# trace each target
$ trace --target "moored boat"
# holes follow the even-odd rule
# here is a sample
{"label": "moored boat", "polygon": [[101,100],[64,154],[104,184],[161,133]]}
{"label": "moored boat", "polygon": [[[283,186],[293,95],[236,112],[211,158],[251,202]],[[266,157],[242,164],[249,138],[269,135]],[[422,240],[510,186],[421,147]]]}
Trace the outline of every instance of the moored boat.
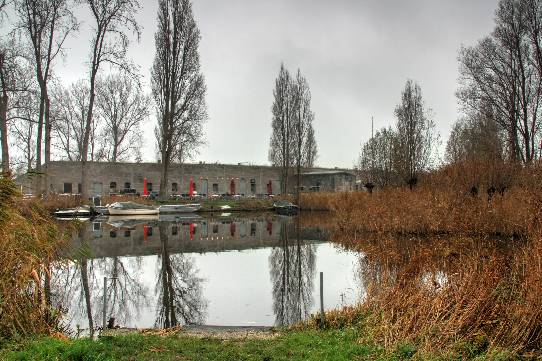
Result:
{"label": "moored boat", "polygon": [[78,207],[70,209],[63,209],[55,211],[54,214],[57,218],[67,219],[70,218],[87,218],[91,216],[92,216],[92,211],[89,207],[85,206],[80,206],[82,207]]}
{"label": "moored boat", "polygon": [[199,204],[187,204],[171,205],[167,204],[169,205],[163,205],[158,208],[160,214],[171,213],[192,213],[196,212],[201,209],[201,205]]}
{"label": "moored boat", "polygon": [[299,207],[296,205],[288,201],[282,200],[280,200],[273,203],[274,210],[279,214],[284,215],[295,215],[299,212]]}
{"label": "moored boat", "polygon": [[158,214],[158,209],[152,206],[146,205],[141,204],[133,202],[116,202],[108,206],[109,215],[113,216],[120,215],[154,215]]}

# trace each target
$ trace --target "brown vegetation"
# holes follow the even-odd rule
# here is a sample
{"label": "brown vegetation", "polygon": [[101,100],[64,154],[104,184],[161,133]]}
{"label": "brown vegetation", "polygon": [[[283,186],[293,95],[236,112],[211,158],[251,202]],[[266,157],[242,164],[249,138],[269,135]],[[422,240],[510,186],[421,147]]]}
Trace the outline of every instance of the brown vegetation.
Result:
{"label": "brown vegetation", "polygon": [[[392,349],[401,344],[410,343],[425,351],[446,349],[453,351],[462,346],[482,352],[502,348],[525,355],[537,354],[542,348],[542,186],[539,168],[517,169],[513,172],[506,166],[498,172],[471,172],[469,177],[461,177],[464,169],[448,167],[424,177],[422,185],[413,191],[399,188],[379,190],[371,195],[363,192],[346,194],[320,194],[305,198],[303,207],[331,208],[336,218],[333,239],[364,254],[360,261],[361,278],[367,297],[361,305],[330,313],[326,316],[329,326],[362,325],[375,340]],[[499,187],[495,175],[507,183],[503,195],[497,190],[491,197],[485,189],[492,186]],[[469,191],[474,184],[480,191],[475,196]],[[308,322],[316,326],[317,318]]]}
{"label": "brown vegetation", "polygon": [[9,337],[16,335],[48,334],[57,330],[59,315],[49,306],[48,281],[49,264],[58,258],[56,256],[64,236],[56,226],[43,206],[33,201],[21,202],[15,187],[11,180],[1,177],[0,182],[0,333],[0,338]]}

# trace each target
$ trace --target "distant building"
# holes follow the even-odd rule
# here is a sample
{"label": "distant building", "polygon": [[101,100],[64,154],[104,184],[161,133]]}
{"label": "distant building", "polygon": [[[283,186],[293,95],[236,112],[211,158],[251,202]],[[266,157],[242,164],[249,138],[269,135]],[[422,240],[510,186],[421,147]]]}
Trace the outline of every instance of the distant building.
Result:
{"label": "distant building", "polygon": [[[208,164],[172,164],[168,178],[168,194],[182,195],[188,194],[190,181],[192,178],[197,193],[202,196],[221,195],[263,196],[271,194],[280,195],[280,168],[271,166]],[[87,172],[89,179],[90,195],[108,195],[124,193],[143,194],[144,179],[147,179],[147,188],[149,192],[158,192],[160,184],[162,164],[158,163],[87,162]],[[82,168],[80,162],[62,161],[53,161],[48,164],[46,181],[49,192],[61,194],[81,194],[81,176]],[[323,169],[310,169],[302,174],[302,191],[350,191],[354,189],[355,183],[355,176],[347,171]],[[23,193],[31,193],[35,183],[31,176],[19,176],[16,181],[23,189]],[[292,193],[295,189],[296,181],[290,181]]]}
{"label": "distant building", "polygon": [[[315,171],[310,171],[301,173],[300,183],[300,187],[302,191],[342,192],[346,192],[355,190],[356,182],[356,174],[342,170],[317,170]],[[297,175],[291,180],[291,184],[297,186]]]}

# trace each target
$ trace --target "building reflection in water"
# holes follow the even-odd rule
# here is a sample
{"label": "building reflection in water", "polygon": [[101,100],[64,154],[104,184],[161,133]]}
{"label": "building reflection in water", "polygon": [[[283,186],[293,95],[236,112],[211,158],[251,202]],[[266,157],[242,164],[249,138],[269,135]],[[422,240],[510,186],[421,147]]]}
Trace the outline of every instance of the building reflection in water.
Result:
{"label": "building reflection in water", "polygon": [[[107,318],[113,317],[120,326],[141,325],[140,316],[149,317],[149,305],[154,313],[154,326],[159,327],[170,327],[186,324],[201,324],[206,322],[209,303],[204,294],[205,280],[200,274],[193,254],[218,253],[235,250],[268,249],[268,261],[272,290],[273,311],[276,318],[276,325],[285,325],[297,322],[307,317],[313,304],[313,296],[316,256],[316,245],[312,234],[305,234],[296,218],[277,217],[269,214],[246,218],[229,214],[202,216],[186,215],[180,217],[130,218],[107,217],[84,224],[73,237],[69,260],[55,269],[53,277],[53,296],[55,304],[65,310],[69,324],[93,328],[101,326],[103,303],[103,277],[107,277]],[[226,297],[222,302],[234,302]]]}

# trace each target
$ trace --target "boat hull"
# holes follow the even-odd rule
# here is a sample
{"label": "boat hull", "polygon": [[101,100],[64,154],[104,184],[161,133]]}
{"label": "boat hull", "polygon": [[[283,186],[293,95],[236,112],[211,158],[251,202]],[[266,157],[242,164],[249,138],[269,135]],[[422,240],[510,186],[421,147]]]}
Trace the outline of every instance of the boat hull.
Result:
{"label": "boat hull", "polygon": [[165,214],[184,213],[193,213],[198,211],[201,207],[198,203],[198,205],[194,204],[195,205],[163,205],[158,208],[160,214]]}
{"label": "boat hull", "polygon": [[109,215],[114,216],[135,215],[155,215],[159,214],[158,209],[121,209],[109,208]]}

